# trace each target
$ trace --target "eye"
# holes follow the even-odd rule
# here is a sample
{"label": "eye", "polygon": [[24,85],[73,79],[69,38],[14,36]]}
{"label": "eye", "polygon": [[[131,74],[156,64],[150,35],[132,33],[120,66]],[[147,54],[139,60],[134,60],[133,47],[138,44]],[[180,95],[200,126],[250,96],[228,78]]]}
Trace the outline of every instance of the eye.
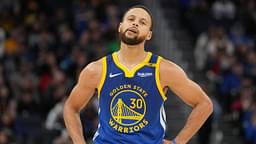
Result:
{"label": "eye", "polygon": [[146,22],[144,21],[139,22],[143,25],[146,25]]}
{"label": "eye", "polygon": [[130,17],[126,20],[131,21],[135,20],[133,19],[135,18]]}

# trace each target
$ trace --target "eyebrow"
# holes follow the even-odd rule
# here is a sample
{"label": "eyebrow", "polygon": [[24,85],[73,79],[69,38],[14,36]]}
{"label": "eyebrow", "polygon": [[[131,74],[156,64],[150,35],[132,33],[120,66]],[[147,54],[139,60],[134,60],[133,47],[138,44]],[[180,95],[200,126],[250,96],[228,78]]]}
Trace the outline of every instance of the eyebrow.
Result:
{"label": "eyebrow", "polygon": [[129,15],[126,17],[137,17],[134,15]]}
{"label": "eyebrow", "polygon": [[[126,17],[136,17],[136,15],[135,15],[131,14],[133,15],[129,15]],[[139,18],[145,21],[146,22],[147,22],[149,21],[145,18]]]}

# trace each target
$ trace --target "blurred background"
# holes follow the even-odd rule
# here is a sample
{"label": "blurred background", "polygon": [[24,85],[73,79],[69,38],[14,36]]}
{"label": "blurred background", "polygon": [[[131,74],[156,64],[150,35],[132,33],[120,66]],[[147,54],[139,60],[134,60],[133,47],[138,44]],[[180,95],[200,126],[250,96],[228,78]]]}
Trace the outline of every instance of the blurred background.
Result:
{"label": "blurred background", "polygon": [[[153,39],[146,45],[147,49],[173,61],[182,67],[191,79],[197,82],[207,93],[214,103],[214,112],[195,137],[191,140],[190,144],[256,144],[256,97],[255,93],[256,65],[255,39],[256,33],[256,2],[252,0],[0,0],[0,144],[70,144],[71,142],[65,129],[62,115],[64,102],[77,80],[80,71],[90,62],[98,59],[119,49],[119,41],[117,28],[121,18],[126,9],[135,4],[144,4],[153,12],[154,24]],[[172,139],[182,127],[191,109],[172,93],[168,92],[168,98],[166,105],[168,128],[166,134],[166,139]],[[97,127],[97,114],[98,102],[97,98],[93,98],[90,103],[81,113],[81,120],[84,125],[82,130],[89,144]]]}

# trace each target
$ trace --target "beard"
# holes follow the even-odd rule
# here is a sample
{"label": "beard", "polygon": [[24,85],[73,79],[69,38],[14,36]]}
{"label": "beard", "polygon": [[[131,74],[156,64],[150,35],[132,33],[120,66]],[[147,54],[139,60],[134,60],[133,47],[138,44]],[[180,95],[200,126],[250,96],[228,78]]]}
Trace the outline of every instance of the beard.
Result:
{"label": "beard", "polygon": [[126,33],[130,30],[126,29],[123,33],[123,30],[121,30],[120,34],[119,32],[119,36],[121,40],[121,41],[128,45],[136,45],[142,43],[144,41],[146,37],[140,36],[142,37],[137,36],[139,35],[139,31],[137,35],[131,38],[131,37],[126,36]]}

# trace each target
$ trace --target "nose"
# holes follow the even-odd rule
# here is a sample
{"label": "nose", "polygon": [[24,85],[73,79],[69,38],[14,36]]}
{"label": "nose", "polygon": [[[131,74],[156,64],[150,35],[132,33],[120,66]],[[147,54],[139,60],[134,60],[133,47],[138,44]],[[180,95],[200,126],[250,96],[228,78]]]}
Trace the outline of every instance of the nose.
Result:
{"label": "nose", "polygon": [[135,22],[134,21],[133,26],[134,26],[138,27],[139,25]]}

